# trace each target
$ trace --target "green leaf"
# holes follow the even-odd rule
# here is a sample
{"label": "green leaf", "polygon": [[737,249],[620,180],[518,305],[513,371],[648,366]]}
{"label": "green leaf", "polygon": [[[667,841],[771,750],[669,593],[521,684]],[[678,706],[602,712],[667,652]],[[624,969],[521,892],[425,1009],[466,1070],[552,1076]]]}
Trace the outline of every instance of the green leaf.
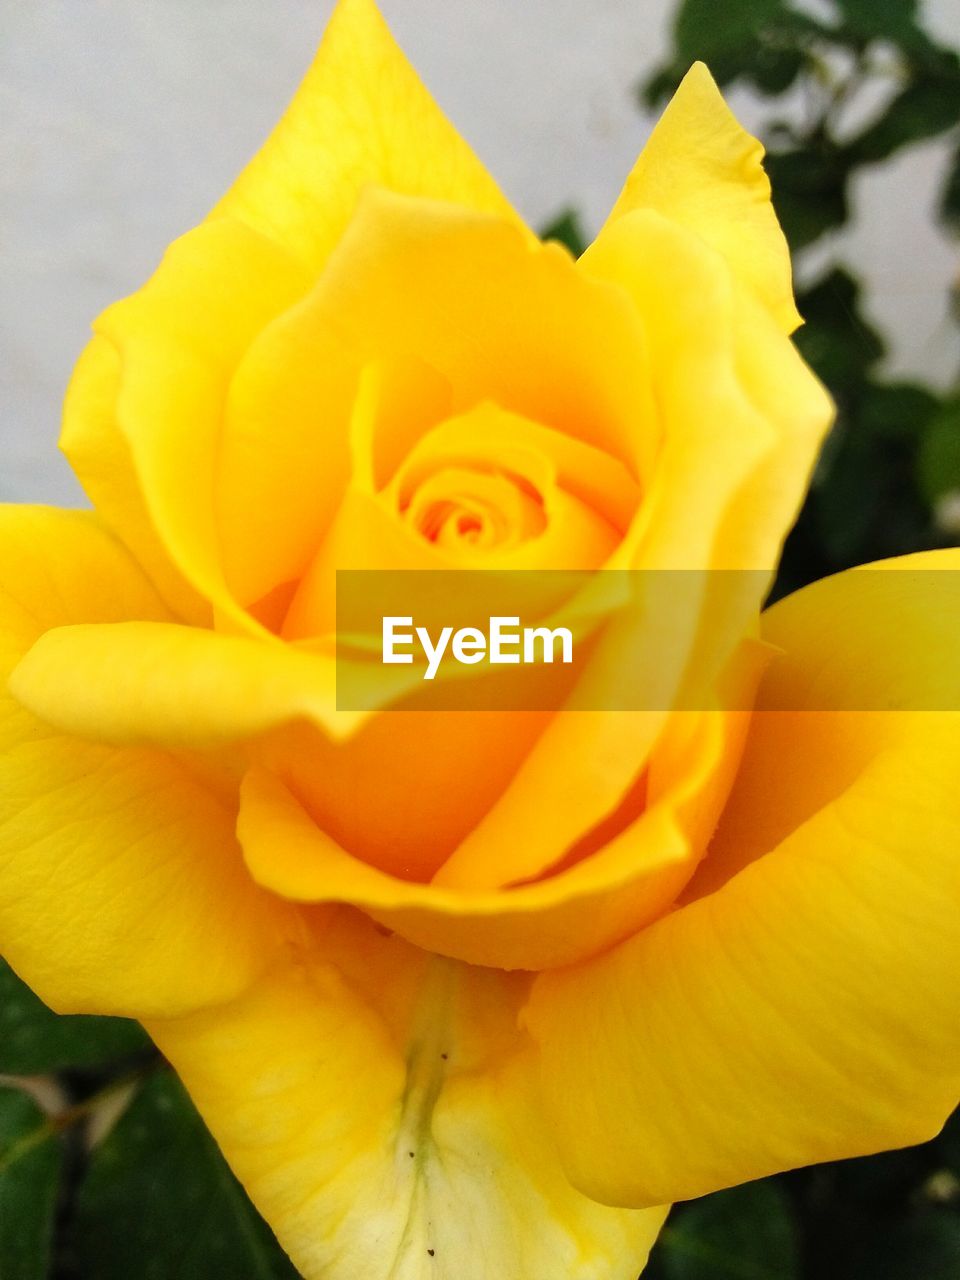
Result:
{"label": "green leaf", "polygon": [[751,65],[745,71],[745,77],[763,93],[770,96],[777,96],[787,91],[793,84],[807,63],[802,49],[780,45],[771,41],[758,43]]}
{"label": "green leaf", "polygon": [[640,83],[637,90],[638,100],[641,106],[650,109],[658,108],[673,96],[687,68],[675,63],[670,65],[659,67],[647,78]]}
{"label": "green leaf", "polygon": [[925,38],[917,25],[918,0],[834,0],[842,16],[845,27],[861,39],[868,42],[875,39],[885,39],[909,48]]}
{"label": "green leaf", "polygon": [[953,230],[960,232],[960,148],[958,148],[952,159],[940,198],[939,213],[940,218]]}
{"label": "green leaf", "polygon": [[797,1228],[789,1198],[774,1181],[761,1181],[720,1192],[684,1206],[672,1216],[662,1235],[660,1249],[665,1280],[797,1280],[800,1274]]}
{"label": "green leaf", "polygon": [[834,395],[847,391],[861,394],[867,373],[884,353],[884,344],[878,333],[867,323],[860,310],[860,287],[851,275],[841,268],[835,268],[815,284],[798,295],[797,306],[806,323],[797,331],[796,342],[800,351]]}
{"label": "green leaf", "polygon": [[295,1280],[297,1273],[251,1205],[176,1078],[166,1070],[148,1081],[105,1141],[93,1153],[89,1171],[78,1193],[73,1246],[83,1280],[210,1280],[218,1276],[234,1280]]}
{"label": "green leaf", "polygon": [[563,244],[576,257],[581,256],[588,244],[587,237],[582,225],[579,213],[573,209],[566,209],[557,215],[540,233],[540,238],[545,241],[552,240]]}
{"label": "green leaf", "polygon": [[922,440],[917,460],[917,477],[920,488],[930,502],[934,502],[946,493],[960,489],[960,399],[954,399],[947,402],[930,422]]}
{"label": "green leaf", "polygon": [[725,0],[724,5],[717,5],[716,0],[685,0],[676,16],[674,34],[679,62],[691,62],[699,58],[710,61],[721,55],[754,46],[757,31],[766,23],[776,19],[781,9],[780,0]]}
{"label": "green leaf", "polygon": [[814,493],[814,510],[820,543],[835,565],[844,566],[861,560],[887,487],[887,471],[884,458],[859,431],[852,431],[843,438],[826,476]]}
{"label": "green leaf", "polygon": [[0,1074],[36,1074],[72,1068],[90,1067],[143,1050],[151,1043],[138,1025],[125,1019],[85,1016],[61,1016],[54,1013],[19,979],[5,962],[0,959]]}
{"label": "green leaf", "polygon": [[891,439],[917,439],[939,408],[940,402],[936,395],[924,387],[909,383],[877,384],[870,383],[866,388],[859,415],[859,424],[868,434]]}
{"label": "green leaf", "polygon": [[62,1152],[55,1130],[35,1102],[22,1091],[4,1087],[0,1089],[0,1276],[5,1280],[45,1280],[49,1273]]}
{"label": "green leaf", "polygon": [[877,1230],[863,1242],[862,1249],[847,1270],[848,1280],[956,1280],[960,1273],[960,1217],[943,1210],[930,1209],[916,1212],[892,1223],[880,1223]]}
{"label": "green leaf", "polygon": [[850,171],[849,157],[842,151],[825,144],[811,144],[801,149],[769,152],[764,163],[772,185],[775,207],[791,248],[796,251],[814,242],[824,234],[845,224],[849,215],[847,184]]}
{"label": "green leaf", "polygon": [[712,0],[686,0],[678,11],[674,27],[675,65],[684,70],[696,59],[704,59],[721,85],[741,76],[767,94],[775,96],[788,90],[806,64],[808,47],[813,43],[832,38],[833,32],[810,15],[790,8],[779,0],[724,0],[722,7]]}
{"label": "green leaf", "polygon": [[942,55],[936,70],[923,70],[916,80],[893,99],[880,119],[867,129],[850,147],[856,164],[874,163],[886,158],[902,147],[941,134],[960,122],[960,61],[954,53]]}

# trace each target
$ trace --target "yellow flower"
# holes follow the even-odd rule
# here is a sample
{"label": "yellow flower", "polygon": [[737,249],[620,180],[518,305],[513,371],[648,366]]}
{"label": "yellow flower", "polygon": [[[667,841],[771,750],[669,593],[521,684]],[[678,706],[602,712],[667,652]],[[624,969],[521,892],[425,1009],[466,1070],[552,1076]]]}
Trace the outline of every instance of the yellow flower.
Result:
{"label": "yellow flower", "polygon": [[[0,949],[55,1009],[139,1017],[177,1068],[234,1168],[307,1280],[633,1280],[672,1201],[799,1164],[910,1142],[932,1134],[957,1098],[959,1078],[960,715],[910,707],[958,706],[960,623],[898,573],[841,575],[775,607],[756,642],[760,604],[831,414],[828,400],[787,338],[796,323],[788,259],[755,143],[736,125],[704,67],[694,67],[648,143],[598,240],[580,261],[534,238],[425,93],[368,0],[341,0],[312,70],[274,135],[203,225],[176,242],[149,284],[102,315],[68,392],[63,442],[96,512],[0,507],[0,644],[11,687],[0,718]],[[681,689],[751,688],[772,645],[783,654],[760,683],[759,710],[617,710],[613,695],[588,712],[341,710],[330,638],[338,568],[740,570],[735,591],[704,587],[670,642],[612,628],[588,673],[603,695],[632,672],[650,673],[649,707],[681,706]],[[960,568],[946,552],[904,566]]]}

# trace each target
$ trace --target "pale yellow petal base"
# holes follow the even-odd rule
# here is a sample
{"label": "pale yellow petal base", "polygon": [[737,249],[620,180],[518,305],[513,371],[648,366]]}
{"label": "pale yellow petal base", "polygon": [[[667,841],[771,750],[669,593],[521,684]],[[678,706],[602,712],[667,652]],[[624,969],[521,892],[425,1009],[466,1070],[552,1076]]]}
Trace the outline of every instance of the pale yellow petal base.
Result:
{"label": "pale yellow petal base", "polygon": [[667,1210],[613,1210],[576,1193],[562,1172],[539,1106],[536,1060],[529,1040],[517,1030],[517,1014],[530,980],[433,957],[383,933],[356,913],[339,909],[320,916],[316,949],[292,954],[239,1000],[187,1018],[147,1024],[157,1044],[176,1066],[227,1158],[307,1280],[636,1280]]}

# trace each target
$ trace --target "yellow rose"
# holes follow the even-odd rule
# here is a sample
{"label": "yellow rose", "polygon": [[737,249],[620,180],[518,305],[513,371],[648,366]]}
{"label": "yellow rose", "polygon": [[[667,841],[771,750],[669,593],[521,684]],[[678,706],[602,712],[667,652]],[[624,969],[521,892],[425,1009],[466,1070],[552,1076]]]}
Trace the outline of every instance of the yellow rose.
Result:
{"label": "yellow rose", "polygon": [[[796,355],[789,263],[755,142],[740,130],[703,67],[693,68],[651,138],[599,238],[580,261],[532,236],[423,90],[368,0],[341,0],[313,68],[273,136],[204,224],[175,243],[149,284],[102,315],[68,392],[63,445],[93,500],[95,513],[0,507],[0,644],[11,687],[0,722],[0,949],[55,1009],[139,1017],[180,1073],[235,1170],[308,1279],[633,1280],[671,1201],[787,1167],[912,1141],[932,1133],[956,1100],[960,1078],[958,876],[960,715],[909,707],[958,705],[960,622],[904,586],[914,574],[845,575],[803,592],[767,614],[758,646],[758,611],[831,414],[828,398]],[[336,571],[342,569],[698,570],[696,607],[683,609],[670,639],[609,628],[591,664],[595,711],[348,711],[338,706],[332,636]],[[627,671],[649,672],[648,710],[617,710],[615,692]],[[773,645],[782,655],[761,683],[757,715],[724,706],[741,707]],[[678,710],[691,683],[714,698],[703,710]],[[960,567],[948,553],[906,561],[906,568]]]}

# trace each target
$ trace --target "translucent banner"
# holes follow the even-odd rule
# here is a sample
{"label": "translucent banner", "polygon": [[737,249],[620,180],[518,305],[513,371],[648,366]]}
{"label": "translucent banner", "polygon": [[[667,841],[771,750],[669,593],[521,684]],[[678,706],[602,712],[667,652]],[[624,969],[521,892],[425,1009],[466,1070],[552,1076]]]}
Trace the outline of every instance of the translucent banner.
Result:
{"label": "translucent banner", "polygon": [[[776,606],[781,619],[793,611],[804,660],[766,640],[757,620],[772,577],[766,571],[634,570],[566,571],[338,571],[336,577],[336,649],[337,705],[342,710],[402,709],[406,710],[653,711],[751,708],[762,676],[764,709],[830,711],[960,710],[960,657],[949,641],[960,634],[960,572],[886,568],[853,570],[816,585],[816,607],[803,607],[802,595]],[[863,634],[864,667],[834,663],[837,635],[846,628]]]}

